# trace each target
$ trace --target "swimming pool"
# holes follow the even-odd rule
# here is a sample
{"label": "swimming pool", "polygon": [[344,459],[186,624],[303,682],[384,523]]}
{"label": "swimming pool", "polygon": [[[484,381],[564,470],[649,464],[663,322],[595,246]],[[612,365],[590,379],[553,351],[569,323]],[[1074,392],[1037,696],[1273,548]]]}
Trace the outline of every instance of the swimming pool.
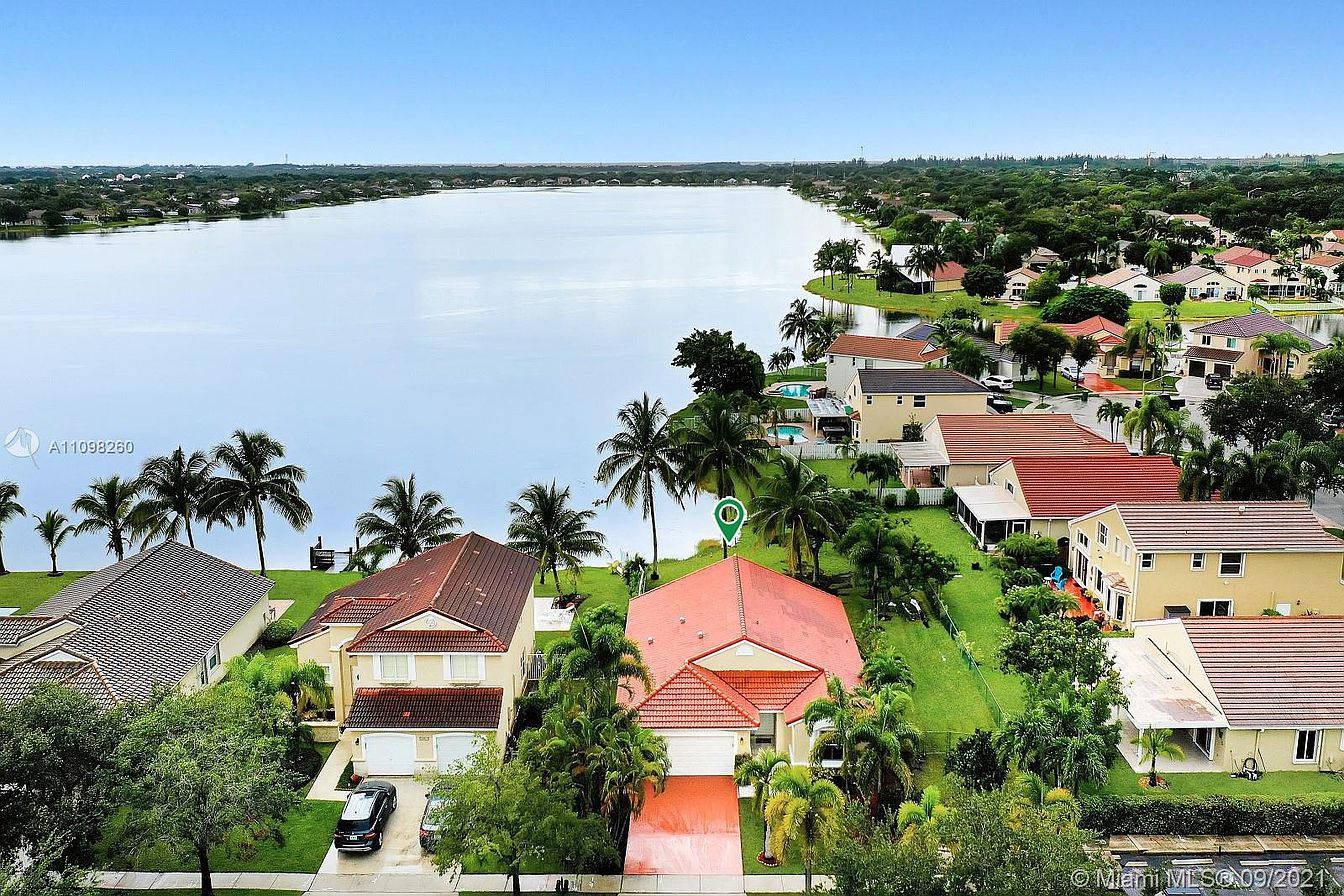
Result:
{"label": "swimming pool", "polygon": [[798,398],[807,398],[810,394],[810,384],[793,383],[780,386],[778,390],[778,394],[789,397]]}
{"label": "swimming pool", "polygon": [[803,434],[803,427],[794,425],[778,425],[770,429],[770,435],[782,441],[797,443],[804,443],[809,441]]}

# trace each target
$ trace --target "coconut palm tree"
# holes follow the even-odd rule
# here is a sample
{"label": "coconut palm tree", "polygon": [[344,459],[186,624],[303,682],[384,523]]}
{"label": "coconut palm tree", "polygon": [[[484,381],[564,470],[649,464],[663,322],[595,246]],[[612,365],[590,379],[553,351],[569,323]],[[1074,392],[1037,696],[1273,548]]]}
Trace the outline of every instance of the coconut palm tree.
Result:
{"label": "coconut palm tree", "polygon": [[791,367],[796,359],[796,356],[792,347],[786,346],[771,354],[768,361],[767,369],[774,373],[782,373]]}
{"label": "coconut palm tree", "polygon": [[880,506],[883,498],[883,492],[890,480],[899,480],[901,468],[899,458],[889,454],[862,454],[854,460],[849,470],[851,476],[862,475],[877,491],[877,500]]}
{"label": "coconut palm tree", "polygon": [[820,310],[811,306],[806,299],[798,298],[791,303],[789,310],[780,321],[779,332],[786,343],[797,345],[801,349],[809,340],[822,314]]}
{"label": "coconut palm tree", "polygon": [[669,767],[666,740],[655,732],[640,726],[633,721],[612,727],[609,734],[601,740],[599,810],[607,819],[609,832],[615,842],[624,842],[632,819],[640,815],[650,792],[660,793],[665,789]]}
{"label": "coconut palm tree", "polygon": [[1192,444],[1191,448],[1180,459],[1180,475],[1177,489],[1183,501],[1209,501],[1214,493],[1222,488],[1227,469],[1226,444],[1221,440],[1216,438],[1206,444],[1202,440]]}
{"label": "coconut palm tree", "polygon": [[774,792],[767,804],[765,815],[771,830],[771,848],[776,855],[786,857],[793,852],[800,852],[804,867],[805,891],[812,891],[812,877],[818,853],[826,851],[839,835],[841,828],[839,814],[843,804],[843,795],[831,781],[813,777],[811,770],[804,767],[789,767],[776,771],[771,783]]}
{"label": "coconut palm tree", "polygon": [[168,455],[151,457],[143,464],[139,478],[141,499],[134,512],[135,527],[143,541],[142,547],[159,538],[176,540],[184,533],[189,546],[195,548],[192,520],[200,520],[213,465],[206,453],[201,451],[186,452],[180,446]]}
{"label": "coconut palm tree", "polygon": [[557,595],[561,594],[559,567],[577,568],[585,557],[597,556],[605,551],[605,537],[588,526],[597,513],[590,509],[578,510],[568,505],[571,495],[570,488],[559,489],[553,479],[552,484],[533,483],[523,489],[518,499],[507,505],[512,518],[507,532],[510,546],[537,557],[543,566],[542,583],[547,568],[553,573]]}
{"label": "coconut palm tree", "polygon": [[1148,778],[1148,787],[1155,788],[1159,785],[1156,765],[1159,758],[1179,761],[1185,758],[1184,750],[1175,742],[1172,729],[1148,727],[1139,737],[1132,740],[1133,744],[1141,748],[1141,762],[1146,761],[1150,763]]}
{"label": "coconut palm tree", "polygon": [[1301,354],[1311,351],[1311,344],[1303,337],[1293,332],[1265,333],[1252,342],[1252,348],[1270,356],[1273,360],[1268,372],[1284,377],[1288,377],[1288,361],[1294,353]]}
{"label": "coconut palm tree", "polygon": [[540,682],[544,689],[570,682],[581,686],[584,692],[602,697],[602,705],[615,706],[618,689],[634,694],[629,680],[639,681],[648,692],[653,686],[639,646],[625,634],[625,619],[619,611],[607,604],[581,614],[575,619],[568,635],[551,643],[546,650],[546,665]]}
{"label": "coconut palm tree", "polygon": [[368,544],[354,551],[342,572],[356,573],[361,577],[367,577],[380,570],[383,562],[393,549],[381,544]]}
{"label": "coconut palm tree", "polygon": [[[837,538],[834,526],[840,515],[840,509],[832,494],[826,478],[815,473],[799,459],[785,453],[775,460],[776,472],[762,480],[759,491],[751,503],[751,522],[765,543],[781,543],[785,546],[790,576],[797,577],[804,552],[811,554],[811,547]],[[817,581],[819,572],[817,558],[813,555],[812,580]]]}
{"label": "coconut palm tree", "polygon": [[762,815],[765,824],[763,857],[765,865],[773,865],[778,862],[771,848],[771,833],[769,820],[764,817],[765,808],[771,795],[770,782],[777,770],[790,767],[792,763],[789,754],[773,750],[767,749],[742,758],[736,768],[734,776],[735,783],[740,787],[751,787],[753,791],[752,803],[755,810]]}
{"label": "coconut palm tree", "polygon": [[1145,319],[1131,325],[1126,329],[1122,343],[1108,353],[1113,357],[1117,355],[1125,355],[1131,357],[1141,354],[1143,358],[1142,369],[1147,370],[1140,390],[1145,394],[1148,380],[1159,376],[1165,364],[1167,357],[1163,330],[1150,319]]}
{"label": "coconut palm tree", "polygon": [[51,561],[50,577],[56,577],[60,575],[57,557],[58,551],[63,545],[75,532],[75,527],[69,524],[68,519],[58,510],[49,510],[42,517],[32,516],[37,522],[35,530],[43,542],[47,545]]}
{"label": "coconut palm tree", "polygon": [[1168,273],[1171,271],[1172,263],[1168,245],[1164,240],[1154,240],[1150,245],[1144,257],[1144,265],[1147,269],[1149,274],[1154,276],[1158,274]]}
{"label": "coconut palm tree", "polygon": [[1124,419],[1130,409],[1123,403],[1113,399],[1104,399],[1099,406],[1097,414],[1099,422],[1109,423],[1112,442],[1117,441],[1117,427]]}
{"label": "coconut palm tree", "polygon": [[456,529],[464,522],[445,501],[439,492],[430,490],[419,493],[414,472],[405,480],[390,476],[383,484],[384,493],[375,499],[370,510],[359,515],[354,523],[357,535],[370,538],[370,542],[397,551],[402,562],[432,548],[448,543],[457,537]]}
{"label": "coconut palm tree", "polygon": [[228,664],[228,680],[244,684],[252,693],[260,695],[273,695],[284,703],[285,709],[300,720],[313,712],[330,708],[332,704],[332,690],[326,680],[326,673],[320,665],[312,661],[300,663],[295,656],[287,654],[272,656],[260,653],[234,657]]}
{"label": "coconut palm tree", "polygon": [[[734,495],[737,482],[752,483],[767,458],[770,445],[758,435],[758,426],[736,409],[728,399],[714,395],[707,395],[698,402],[694,412],[678,424],[673,431],[676,465],[680,471],[683,487],[697,493],[709,491],[721,498]],[[723,540],[723,556],[727,558],[727,543]]]}
{"label": "coconut palm tree", "polygon": [[[653,549],[652,578],[656,580],[659,552],[655,505],[656,491],[663,491],[679,506],[683,506],[683,488],[669,416],[661,399],[651,400],[645,392],[641,399],[629,402],[617,413],[621,429],[598,445],[597,450],[605,454],[597,469],[596,478],[599,483],[612,485],[606,499],[608,506],[617,499],[629,508],[639,503],[643,517],[650,521]],[[788,364],[792,364],[792,351],[784,349],[789,355]]]}
{"label": "coconut palm tree", "polygon": [[97,479],[92,482],[88,491],[77,498],[72,505],[72,511],[83,515],[83,519],[75,526],[74,535],[96,532],[106,532],[108,552],[115,556],[118,562],[124,559],[128,534],[133,522],[133,513],[139,486],[135,480],[125,480],[115,475],[104,479]]}
{"label": "coconut palm tree", "polygon": [[919,800],[903,802],[899,807],[897,815],[897,829],[903,839],[910,839],[919,833],[935,826],[953,810],[942,804],[940,789],[933,785],[924,789]]}
{"label": "coconut palm tree", "polygon": [[[26,510],[17,501],[20,491],[19,487],[16,483],[9,481],[0,481],[0,550],[3,546],[3,529],[4,525],[16,518],[26,515]],[[0,575],[5,575],[9,572],[4,565],[2,549],[0,551]]]}
{"label": "coconut palm tree", "polygon": [[880,612],[883,608],[879,606],[884,592],[888,592],[894,583],[900,568],[897,546],[898,538],[895,525],[888,520],[874,513],[860,518],[851,525],[837,545],[838,549],[846,554],[854,568],[856,583],[863,582],[868,599],[874,602],[875,610]]}
{"label": "coconut palm tree", "polygon": [[815,363],[822,357],[833,342],[847,331],[847,326],[844,320],[837,316],[828,314],[821,317],[814,323],[809,340],[805,346],[803,358],[807,363]]}
{"label": "coconut palm tree", "polygon": [[1163,433],[1171,430],[1176,422],[1171,407],[1163,397],[1155,395],[1143,398],[1135,408],[1128,411],[1123,420],[1122,430],[1127,442],[1132,441],[1137,435],[1142,452],[1146,455],[1156,455],[1159,441]]}
{"label": "coconut palm tree", "polygon": [[947,250],[936,237],[925,244],[912,246],[907,256],[906,263],[908,270],[925,275],[928,279],[924,282],[929,286],[928,292],[934,288],[933,275],[950,259]]}
{"label": "coconut palm tree", "polygon": [[913,776],[910,765],[916,755],[921,734],[906,718],[913,708],[913,701],[908,691],[891,687],[879,691],[868,699],[867,705],[860,709],[850,734],[852,740],[851,779],[857,790],[868,797],[871,815],[877,816],[882,795],[894,784],[900,800],[911,791]]}
{"label": "coconut palm tree", "polygon": [[1322,482],[1328,479],[1341,463],[1331,445],[1323,442],[1305,442],[1298,433],[1290,431],[1281,438],[1267,444],[1264,450],[1278,456],[1290,474],[1291,493],[1286,496],[1293,499],[1303,498],[1313,506],[1316,493]]}
{"label": "coconut palm tree", "polygon": [[239,428],[232,435],[232,441],[216,446],[211,454],[217,471],[210,480],[203,508],[208,523],[217,522],[228,527],[243,526],[250,520],[254,526],[261,574],[266,574],[264,543],[266,535],[265,512],[268,508],[294,529],[302,531],[312,520],[312,510],[300,493],[299,487],[306,479],[306,471],[297,465],[276,463],[285,457],[285,447],[264,431],[247,432]]}

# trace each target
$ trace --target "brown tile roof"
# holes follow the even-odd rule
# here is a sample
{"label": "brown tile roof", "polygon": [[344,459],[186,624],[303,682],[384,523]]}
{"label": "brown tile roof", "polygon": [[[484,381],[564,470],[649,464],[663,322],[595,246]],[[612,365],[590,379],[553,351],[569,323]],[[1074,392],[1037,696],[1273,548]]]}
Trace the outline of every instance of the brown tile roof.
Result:
{"label": "brown tile roof", "polygon": [[503,692],[501,688],[446,688],[361,688],[356,690],[345,724],[345,728],[358,730],[455,728],[485,730],[496,728],[499,723]]}
{"label": "brown tile roof", "polygon": [[1249,339],[1263,335],[1277,333],[1291,333],[1302,338],[1316,350],[1324,349],[1324,344],[1303,333],[1276,316],[1266,312],[1256,311],[1248,314],[1216,321],[1193,328],[1193,333],[1235,337]]}
{"label": "brown tile roof", "polygon": [[1021,488],[1021,495],[1033,517],[1047,519],[1073,519],[1119,501],[1180,501],[1178,485],[1180,471],[1167,456],[1126,456],[1115,455],[1068,457],[1035,456],[1014,458],[1010,460]]}
{"label": "brown tile roof", "polygon": [[1289,616],[1285,617],[1187,617],[1181,621],[1230,726],[1246,728],[1288,728],[1344,725],[1344,617]]}
{"label": "brown tile roof", "polygon": [[1192,264],[1178,271],[1159,275],[1155,278],[1164,283],[1175,283],[1186,285],[1207,276],[1225,276],[1212,269]]}
{"label": "brown tile roof", "polygon": [[7,645],[16,645],[25,638],[55,621],[57,617],[50,616],[16,615],[14,616],[0,617],[0,644]]}
{"label": "brown tile roof", "polygon": [[857,357],[924,363],[945,357],[946,352],[926,341],[913,339],[842,334],[827,349],[827,354],[838,354]]}
{"label": "brown tile roof", "polygon": [[346,649],[351,653],[475,652],[490,653],[504,652],[507,648],[490,634],[482,631],[445,630],[394,630],[390,631],[375,631],[360,637],[350,643]]}
{"label": "brown tile roof", "polygon": [[1344,542],[1325,531],[1320,520],[1304,501],[1215,501],[1210,502],[1152,503],[1120,503],[1116,506],[1136,550],[1150,552],[1205,552],[1214,551],[1247,552],[1344,552]]}
{"label": "brown tile roof", "polygon": [[969,463],[997,464],[1012,458],[1032,454],[1057,457],[1087,455],[1129,455],[1126,445],[1111,442],[1076,422],[1070,414],[1042,413],[1002,415],[975,414],[961,415],[937,415],[935,421],[950,463],[956,464]]}
{"label": "brown tile roof", "polygon": [[1344,258],[1339,255],[1321,252],[1302,262],[1302,264],[1331,269],[1336,267],[1344,263]]}
{"label": "brown tile roof", "polygon": [[1186,349],[1183,356],[1187,358],[1233,363],[1241,359],[1245,352],[1237,350],[1216,348],[1209,346],[1194,345]]}
{"label": "brown tile roof", "polygon": [[27,698],[37,686],[46,683],[58,683],[81,691],[91,697],[101,705],[110,706],[119,701],[99,672],[93,659],[66,646],[68,635],[48,640],[0,662],[0,702],[15,703]]}
{"label": "brown tile roof", "polygon": [[952,394],[985,393],[989,390],[981,383],[956,371],[945,368],[862,368],[857,371],[860,388],[866,394],[918,393],[925,394]]}
{"label": "brown tile roof", "polygon": [[1097,275],[1088,278],[1088,283],[1094,285],[1113,288],[1136,278],[1151,280],[1157,279],[1142,271],[1138,271],[1126,268],[1121,268]]}

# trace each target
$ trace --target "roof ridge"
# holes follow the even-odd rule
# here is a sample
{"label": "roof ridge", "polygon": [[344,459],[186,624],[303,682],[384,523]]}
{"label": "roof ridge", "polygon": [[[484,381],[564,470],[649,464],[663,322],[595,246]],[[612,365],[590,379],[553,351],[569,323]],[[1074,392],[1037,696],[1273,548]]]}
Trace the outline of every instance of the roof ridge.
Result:
{"label": "roof ridge", "polygon": [[701,667],[697,664],[688,662],[684,668],[688,670],[708,687],[725,700],[748,722],[754,721],[742,708],[738,701],[752,707],[759,713],[759,709],[744,696],[721,678],[712,670]]}
{"label": "roof ridge", "polygon": [[733,569],[738,608],[738,615],[740,632],[743,637],[747,637],[747,629],[745,617],[745,602],[742,585],[740,571],[740,562],[738,556],[734,555]]}

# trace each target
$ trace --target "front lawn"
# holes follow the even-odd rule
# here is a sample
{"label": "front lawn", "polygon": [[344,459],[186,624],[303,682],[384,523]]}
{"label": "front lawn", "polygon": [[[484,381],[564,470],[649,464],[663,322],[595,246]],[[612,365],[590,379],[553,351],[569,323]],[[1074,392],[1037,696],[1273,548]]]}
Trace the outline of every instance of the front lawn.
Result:
{"label": "front lawn", "polygon": [[1119,795],[1160,794],[1200,796],[1211,795],[1285,797],[1314,794],[1344,794],[1344,779],[1337,775],[1313,771],[1286,771],[1268,772],[1258,781],[1254,782],[1241,778],[1234,778],[1224,772],[1173,773],[1160,775],[1169,783],[1167,789],[1151,792],[1140,786],[1141,773],[1133,771],[1121,756],[1112,764],[1106,783],[1100,792]]}
{"label": "front lawn", "polygon": [[1053,374],[1045,376],[1043,385],[1036,378],[1024,379],[1016,383],[1014,388],[1018,390],[1045,396],[1060,396],[1075,395],[1085,391],[1081,386],[1064,377],[1055,378]]}
{"label": "front lawn", "polygon": [[764,850],[764,820],[754,807],[752,799],[739,799],[739,813],[741,833],[742,861],[744,874],[780,874],[800,875],[805,872],[801,860],[796,856],[773,867],[762,864],[756,859]]}
{"label": "front lawn", "polygon": [[1039,318],[1039,309],[1028,305],[1016,308],[994,301],[982,302],[962,291],[937,293],[907,294],[877,291],[875,279],[868,277],[855,279],[851,290],[847,291],[844,278],[836,276],[833,287],[827,278],[815,278],[804,285],[807,291],[823,299],[837,302],[875,307],[900,314],[907,314],[930,318],[936,318],[952,308],[970,307],[987,320],[994,321],[1007,319],[1024,320],[1035,320]]}
{"label": "front lawn", "polygon": [[[1247,314],[1252,310],[1252,302],[1246,301],[1197,300],[1186,300],[1180,304],[1180,320],[1196,320],[1219,319]],[[1148,319],[1158,320],[1163,318],[1165,313],[1165,305],[1159,301],[1133,302],[1130,307],[1130,323]]]}
{"label": "front lawn", "polygon": [[[1175,391],[1177,384],[1177,378],[1173,376],[1164,376],[1160,382],[1156,379],[1146,381],[1146,391],[1150,392],[1169,391]],[[1145,391],[1145,380],[1140,377],[1114,377],[1107,381],[1135,392]]]}
{"label": "front lawn", "polygon": [[86,574],[85,572],[66,572],[57,577],[51,577],[47,573],[38,571],[27,571],[23,572],[12,572],[0,577],[0,608],[16,607],[18,613],[26,613],[56,593],[62,588]]}

